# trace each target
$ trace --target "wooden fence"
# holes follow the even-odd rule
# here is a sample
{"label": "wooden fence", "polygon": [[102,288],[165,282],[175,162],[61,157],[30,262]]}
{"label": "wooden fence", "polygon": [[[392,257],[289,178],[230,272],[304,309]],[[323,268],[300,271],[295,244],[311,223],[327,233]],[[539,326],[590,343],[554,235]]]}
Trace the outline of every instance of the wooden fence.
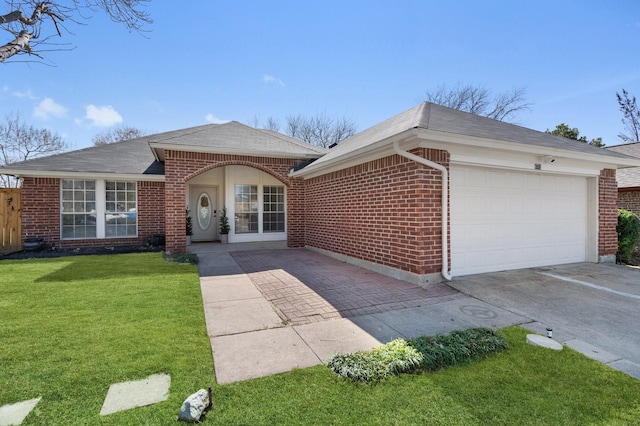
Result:
{"label": "wooden fence", "polygon": [[22,231],[21,224],[21,190],[12,188],[0,188],[0,255],[22,250],[22,240],[21,235]]}

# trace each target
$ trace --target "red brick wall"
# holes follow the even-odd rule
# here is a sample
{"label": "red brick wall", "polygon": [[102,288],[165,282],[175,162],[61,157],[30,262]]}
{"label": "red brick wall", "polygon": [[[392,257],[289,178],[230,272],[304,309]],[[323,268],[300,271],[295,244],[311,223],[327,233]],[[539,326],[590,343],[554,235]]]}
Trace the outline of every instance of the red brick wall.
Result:
{"label": "red brick wall", "polygon": [[615,255],[617,251],[617,233],[616,229],[617,223],[617,204],[618,194],[616,180],[616,171],[611,169],[605,169],[601,171],[599,179],[599,233],[598,237],[599,245],[598,250],[599,256]]}
{"label": "red brick wall", "polygon": [[[191,179],[211,169],[231,165],[239,165],[251,167],[261,170],[277,178],[287,186],[287,200],[288,204],[293,200],[293,208],[299,208],[303,185],[299,182],[293,183],[288,176],[289,171],[301,161],[294,159],[271,158],[235,155],[203,153],[165,150],[165,176],[166,196],[165,200],[166,246],[167,252],[182,252],[186,251],[185,220],[186,183]],[[294,221],[293,225],[288,225],[287,229],[290,246],[300,246],[301,231],[299,221]],[[288,206],[288,212],[294,220],[298,215],[291,212],[292,207]]]}
{"label": "red brick wall", "polygon": [[305,183],[303,179],[299,178],[293,178],[287,192],[287,235],[289,247],[304,247],[305,243]]}
{"label": "red brick wall", "polygon": [[138,235],[146,241],[149,236],[156,235],[165,235],[165,214],[164,210],[165,198],[165,186],[164,182],[144,182],[140,181],[137,186],[138,212]]}
{"label": "red brick wall", "polygon": [[45,239],[45,243],[48,247],[57,246],[60,239],[60,183],[59,179],[53,178],[42,178],[24,177],[21,196],[22,200],[22,223],[23,239],[26,237],[41,237]]}
{"label": "red brick wall", "polygon": [[23,180],[22,193],[22,218],[23,238],[31,236],[44,238],[47,248],[57,247],[62,249],[73,248],[106,247],[141,245],[146,245],[148,237],[155,234],[164,234],[164,182],[138,182],[138,238],[117,238],[60,240],[60,180],[55,178],[32,178],[28,177]]}
{"label": "red brick wall", "polygon": [[[441,215],[441,203],[442,177],[439,171],[399,156],[394,155],[307,180],[305,197],[306,201],[305,241],[307,245],[418,274],[437,273],[442,268]],[[412,153],[449,167],[449,155],[445,151],[418,149]]]}
{"label": "red brick wall", "polygon": [[619,190],[618,195],[618,208],[627,210],[632,212],[640,216],[640,190],[637,189],[633,190]]}

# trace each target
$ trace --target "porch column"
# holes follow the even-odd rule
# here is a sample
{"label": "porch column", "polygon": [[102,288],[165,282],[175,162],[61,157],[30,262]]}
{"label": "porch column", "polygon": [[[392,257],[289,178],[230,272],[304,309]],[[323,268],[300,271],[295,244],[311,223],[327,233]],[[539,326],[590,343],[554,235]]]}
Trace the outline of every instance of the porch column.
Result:
{"label": "porch column", "polygon": [[177,169],[175,160],[173,157],[173,151],[167,150],[165,153],[165,223],[166,221],[165,249],[167,253],[181,253],[186,252],[186,192],[185,185],[182,181],[182,177]]}

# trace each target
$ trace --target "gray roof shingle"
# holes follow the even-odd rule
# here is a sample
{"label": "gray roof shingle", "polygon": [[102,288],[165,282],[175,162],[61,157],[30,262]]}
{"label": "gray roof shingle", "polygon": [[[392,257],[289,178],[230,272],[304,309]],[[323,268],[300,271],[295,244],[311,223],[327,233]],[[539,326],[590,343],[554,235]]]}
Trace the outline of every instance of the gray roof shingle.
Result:
{"label": "gray roof shingle", "polygon": [[149,175],[164,175],[164,165],[156,160],[145,138],[139,138],[95,147],[87,148],[10,164],[0,168],[0,172],[15,170],[26,172],[58,172]]}
{"label": "gray roof shingle", "polygon": [[253,155],[262,155],[279,152],[289,157],[297,157],[301,159],[316,158],[324,154],[327,150],[272,131],[255,129],[236,122],[222,124],[212,124],[162,133],[96,147],[92,147],[10,164],[0,168],[0,172],[9,172],[13,170],[43,172],[97,173],[112,174],[155,175],[164,175],[164,164],[156,160],[151,144],[174,145],[178,150],[200,149],[213,152],[217,150],[224,151],[232,150],[240,154]]}
{"label": "gray roof shingle", "polygon": [[214,151],[241,151],[253,155],[272,155],[277,154],[285,156],[292,156],[302,158],[316,158],[325,154],[328,150],[270,130],[258,129],[233,121],[222,124],[212,124],[149,136],[149,142],[153,144],[171,145],[185,148],[189,147],[198,148]]}
{"label": "gray roof shingle", "polygon": [[[640,167],[630,167],[632,168],[619,169],[616,174],[617,183],[619,188],[640,187]],[[640,158],[640,142],[635,142],[626,144],[607,147],[608,150],[635,157]]]}
{"label": "gray roof shingle", "polygon": [[334,148],[325,156],[313,163],[313,167],[318,167],[344,155],[413,128],[421,128],[461,135],[553,148],[585,153],[589,153],[611,157],[625,158],[626,156],[587,144],[519,126],[437,105],[429,102],[424,102],[402,113],[382,122],[347,139]]}

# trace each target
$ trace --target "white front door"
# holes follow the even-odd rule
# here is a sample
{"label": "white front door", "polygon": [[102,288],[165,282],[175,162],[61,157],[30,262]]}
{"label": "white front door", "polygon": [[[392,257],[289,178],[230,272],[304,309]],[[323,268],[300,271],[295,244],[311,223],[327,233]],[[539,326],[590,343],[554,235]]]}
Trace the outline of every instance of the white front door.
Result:
{"label": "white front door", "polygon": [[212,241],[216,240],[218,235],[217,206],[217,187],[199,186],[191,186],[190,195],[190,212],[192,220],[192,226],[193,232],[192,241]]}

